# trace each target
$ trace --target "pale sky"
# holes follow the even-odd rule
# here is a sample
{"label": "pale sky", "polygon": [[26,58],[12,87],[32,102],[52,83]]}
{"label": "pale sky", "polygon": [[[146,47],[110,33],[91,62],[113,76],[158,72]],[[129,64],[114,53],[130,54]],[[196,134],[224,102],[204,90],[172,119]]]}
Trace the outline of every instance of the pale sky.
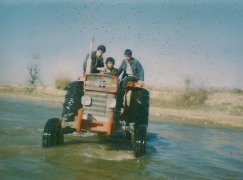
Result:
{"label": "pale sky", "polygon": [[7,83],[27,84],[28,78],[28,66],[36,61],[40,64],[42,84],[51,85],[59,74],[66,74],[74,79],[78,76],[83,74],[82,67],[83,61],[89,50],[90,40],[94,36],[94,51],[101,43],[107,47],[107,51],[104,55],[104,59],[111,56],[116,60],[117,69],[124,57],[124,50],[128,48],[133,51],[133,57],[139,60],[145,69],[145,83],[165,86],[172,85],[178,86],[183,85],[186,78],[190,78],[196,84],[203,84],[209,87],[233,87],[243,89],[243,1],[239,0],[197,0],[135,0],[131,1],[105,0],[99,1],[88,0],[82,1],[68,0],[64,1],[60,0],[0,0],[0,82]]}

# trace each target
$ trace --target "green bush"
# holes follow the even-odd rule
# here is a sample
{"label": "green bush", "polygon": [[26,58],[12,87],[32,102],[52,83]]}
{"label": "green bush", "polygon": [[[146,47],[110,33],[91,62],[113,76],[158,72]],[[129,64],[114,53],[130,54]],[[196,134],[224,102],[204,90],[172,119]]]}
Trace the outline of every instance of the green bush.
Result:
{"label": "green bush", "polygon": [[67,76],[61,75],[59,75],[55,80],[55,85],[57,89],[59,89],[66,90],[68,86],[71,82],[71,78]]}
{"label": "green bush", "polygon": [[29,86],[27,86],[26,89],[27,94],[30,94],[35,92],[36,88],[35,86],[31,85]]}
{"label": "green bush", "polygon": [[202,85],[199,87],[192,88],[191,85],[191,81],[187,79],[185,81],[185,89],[183,93],[176,99],[176,105],[180,107],[197,107],[204,106],[207,99],[208,99],[209,95],[209,91]]}
{"label": "green bush", "polygon": [[[151,97],[150,102],[151,106],[165,108],[198,108],[202,107],[205,108],[205,103],[206,101],[209,97],[209,91],[202,85],[199,87],[191,87],[191,82],[188,78],[185,81],[185,86],[184,90],[177,88],[158,88],[159,93],[157,96]],[[167,97],[170,96],[172,97]]]}

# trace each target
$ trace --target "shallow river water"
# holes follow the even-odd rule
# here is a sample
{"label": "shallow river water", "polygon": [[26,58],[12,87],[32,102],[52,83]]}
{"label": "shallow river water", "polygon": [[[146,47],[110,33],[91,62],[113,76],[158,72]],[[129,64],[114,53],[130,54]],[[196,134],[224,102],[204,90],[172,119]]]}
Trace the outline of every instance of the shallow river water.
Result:
{"label": "shallow river water", "polygon": [[147,152],[145,156],[135,159],[129,142],[125,139],[121,133],[116,133],[109,138],[90,133],[65,135],[64,141],[65,145],[47,149],[42,148],[42,133],[47,119],[54,117],[60,117],[62,107],[58,105],[0,98],[0,179],[243,179],[243,131],[239,129],[221,128],[162,122],[154,121],[150,118],[148,133]]}

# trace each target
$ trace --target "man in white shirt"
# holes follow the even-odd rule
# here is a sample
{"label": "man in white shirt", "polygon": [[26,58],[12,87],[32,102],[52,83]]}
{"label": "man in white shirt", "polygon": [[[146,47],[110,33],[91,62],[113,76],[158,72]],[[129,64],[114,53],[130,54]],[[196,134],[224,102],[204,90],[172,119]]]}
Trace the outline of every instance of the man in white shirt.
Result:
{"label": "man in white shirt", "polygon": [[123,72],[124,72],[122,78],[122,84],[120,88],[118,93],[117,104],[117,109],[119,112],[123,105],[123,98],[128,81],[132,81],[136,82],[140,81],[144,81],[144,71],[142,66],[138,60],[132,57],[132,52],[130,49],[126,49],[124,53],[125,57],[120,66],[118,72],[118,76]]}

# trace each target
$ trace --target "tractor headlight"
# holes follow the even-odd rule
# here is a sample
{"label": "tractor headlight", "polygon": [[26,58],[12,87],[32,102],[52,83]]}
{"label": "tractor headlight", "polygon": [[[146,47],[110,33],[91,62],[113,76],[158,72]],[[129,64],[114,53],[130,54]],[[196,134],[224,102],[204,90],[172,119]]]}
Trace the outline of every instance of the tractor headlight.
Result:
{"label": "tractor headlight", "polygon": [[85,106],[91,105],[91,97],[86,95],[82,96],[82,97],[81,101],[83,105],[87,105]]}
{"label": "tractor headlight", "polygon": [[116,105],[116,99],[114,98],[107,98],[107,103],[106,103],[109,108],[114,108]]}

